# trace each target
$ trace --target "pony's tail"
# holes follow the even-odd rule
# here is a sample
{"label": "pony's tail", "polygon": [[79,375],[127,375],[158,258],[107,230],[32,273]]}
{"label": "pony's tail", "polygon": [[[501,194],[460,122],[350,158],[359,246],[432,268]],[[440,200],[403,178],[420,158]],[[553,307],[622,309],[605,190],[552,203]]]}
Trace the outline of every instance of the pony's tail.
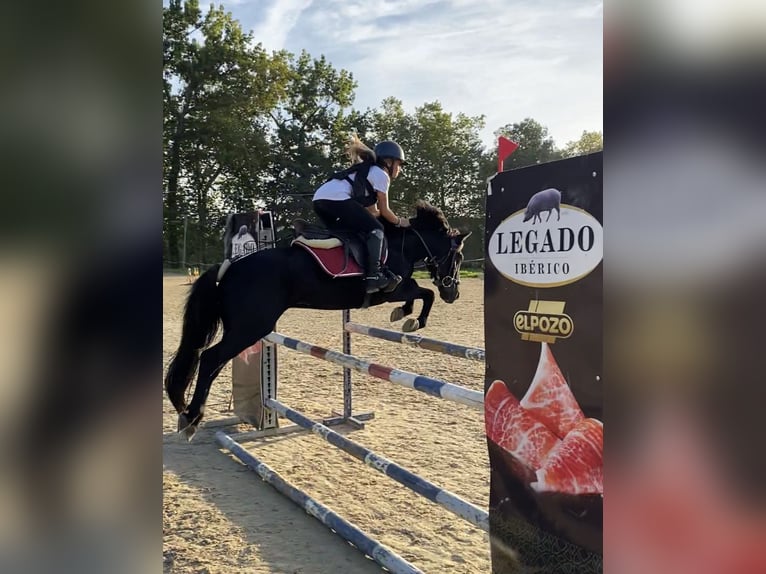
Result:
{"label": "pony's tail", "polygon": [[169,366],[165,379],[165,389],[171,402],[179,414],[186,410],[185,394],[196,372],[201,351],[211,343],[218,330],[220,319],[220,313],[216,282],[218,272],[220,265],[214,265],[196,280],[186,302],[183,320],[182,334],[179,346]]}
{"label": "pony's tail", "polygon": [[350,142],[346,149],[346,151],[353,164],[365,161],[376,162],[376,157],[375,152],[360,140],[358,136],[355,133],[351,138]]}

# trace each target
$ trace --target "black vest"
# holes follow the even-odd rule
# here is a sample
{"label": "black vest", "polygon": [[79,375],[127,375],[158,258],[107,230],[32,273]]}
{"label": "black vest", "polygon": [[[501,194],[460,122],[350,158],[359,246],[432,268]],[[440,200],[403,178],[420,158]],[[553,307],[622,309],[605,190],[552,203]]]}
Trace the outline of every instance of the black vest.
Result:
{"label": "black vest", "polygon": [[[365,160],[354,165],[344,170],[332,174],[327,181],[334,179],[340,179],[348,181],[351,185],[352,189],[352,198],[365,207],[367,207],[375,204],[377,200],[377,195],[372,185],[367,179],[370,168],[376,164],[373,161]],[[355,174],[354,180],[348,176]]]}

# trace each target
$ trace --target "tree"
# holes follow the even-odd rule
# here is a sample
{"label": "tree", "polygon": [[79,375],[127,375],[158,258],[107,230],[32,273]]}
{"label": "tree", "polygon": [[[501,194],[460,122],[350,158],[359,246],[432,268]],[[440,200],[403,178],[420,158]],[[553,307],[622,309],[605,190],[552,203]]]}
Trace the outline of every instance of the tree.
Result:
{"label": "tree", "polygon": [[275,105],[284,90],[286,70],[282,53],[269,57],[259,45],[253,47],[251,35],[243,33],[238,22],[220,8],[213,8],[203,15],[197,0],[171,0],[163,10],[163,63],[164,213],[168,260],[179,262],[179,234],[178,219],[193,214],[202,229],[209,229],[208,220],[221,209],[215,202],[222,179],[241,177],[243,169],[252,170],[254,161],[265,156],[266,143],[261,117]]}
{"label": "tree", "polygon": [[594,132],[584,131],[578,141],[570,141],[562,151],[564,157],[571,157],[588,154],[599,151],[603,149],[603,137],[601,132]]}
{"label": "tree", "polygon": [[[408,163],[399,179],[392,185],[389,200],[395,211],[404,215],[409,214],[416,199],[424,199],[441,208],[452,224],[466,230],[479,231],[478,225],[483,222],[485,182],[479,175],[485,157],[478,132],[484,127],[484,117],[470,117],[461,113],[455,114],[445,111],[438,101],[423,104],[411,114],[406,113],[400,100],[390,97],[383,100],[380,108],[371,112],[371,128],[365,140],[369,145],[385,139],[395,140],[403,146]],[[481,235],[477,233],[477,239],[466,246],[466,256],[470,258],[482,257]]]}
{"label": "tree", "polygon": [[412,183],[411,176],[420,169],[419,160],[413,154],[415,136],[414,119],[404,109],[402,101],[393,97],[383,99],[378,109],[368,110],[370,117],[370,129],[364,134],[360,134],[364,142],[372,147],[379,142],[387,140],[394,140],[402,146],[406,159],[409,165],[404,167],[401,174],[389,193],[389,202],[395,211],[404,212],[412,205],[418,196],[416,188]]}
{"label": "tree", "polygon": [[562,153],[557,149],[553,138],[549,136],[547,128],[531,118],[526,118],[520,122],[506,125],[495,132],[495,137],[503,136],[518,143],[519,147],[504,163],[505,170],[556,160],[562,158]]}
{"label": "tree", "polygon": [[323,57],[314,60],[305,50],[298,56],[289,55],[289,74],[286,89],[276,108],[270,113],[271,123],[271,149],[265,196],[277,214],[280,222],[284,224],[296,217],[311,217],[311,197],[315,189],[333,170],[334,161],[341,153],[338,146],[344,138],[342,133],[348,126],[345,110],[350,107],[353,101],[356,84],[351,74],[344,70],[337,70]]}
{"label": "tree", "polygon": [[408,114],[403,110],[402,102],[393,97],[382,101],[381,109],[374,111],[371,134],[375,142],[391,138],[403,146],[409,165],[395,185],[392,202],[401,211],[407,211],[417,199],[424,199],[443,209],[447,216],[467,216],[476,211],[477,177],[482,155],[482,146],[478,135],[484,124],[484,117],[470,117],[463,114],[454,115],[444,110],[438,101],[427,103],[417,108],[413,114]]}
{"label": "tree", "polygon": [[460,113],[453,115],[444,111],[438,102],[424,104],[415,110],[414,121],[416,133],[414,153],[419,168],[413,182],[422,195],[443,209],[448,217],[468,216],[477,215],[475,200],[481,184],[477,177],[482,155],[482,145],[478,134],[484,125],[484,117],[470,117]]}

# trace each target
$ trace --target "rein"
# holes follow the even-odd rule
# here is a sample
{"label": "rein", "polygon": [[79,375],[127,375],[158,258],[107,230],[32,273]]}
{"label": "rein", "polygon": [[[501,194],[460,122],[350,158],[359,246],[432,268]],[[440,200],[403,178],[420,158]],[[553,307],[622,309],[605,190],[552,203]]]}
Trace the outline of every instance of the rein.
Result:
{"label": "rein", "polygon": [[[452,270],[451,274],[443,277],[439,276],[439,268],[449,257],[453,257],[453,264],[457,249],[457,243],[451,238],[451,247],[448,253],[440,259],[435,258],[428,245],[419,232],[415,229],[411,227],[409,228],[404,228],[404,232],[408,229],[415,233],[428,254],[425,262],[431,276],[433,284],[447,288],[460,283],[459,278],[459,272],[456,265],[451,265]],[[402,258],[404,253],[404,241],[402,241]]]}

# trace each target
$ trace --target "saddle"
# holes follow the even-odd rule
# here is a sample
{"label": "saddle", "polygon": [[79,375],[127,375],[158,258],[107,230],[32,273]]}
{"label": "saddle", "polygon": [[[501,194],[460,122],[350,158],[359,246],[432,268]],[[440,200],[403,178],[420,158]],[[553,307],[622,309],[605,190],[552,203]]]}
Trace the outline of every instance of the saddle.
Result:
{"label": "saddle", "polygon": [[[358,232],[350,230],[346,231],[336,230],[332,231],[322,226],[299,219],[293,220],[294,238],[290,244],[302,248],[312,255],[322,269],[333,278],[342,277],[364,276],[364,263],[367,256],[365,242]],[[383,261],[387,260],[387,245],[384,239]]]}

